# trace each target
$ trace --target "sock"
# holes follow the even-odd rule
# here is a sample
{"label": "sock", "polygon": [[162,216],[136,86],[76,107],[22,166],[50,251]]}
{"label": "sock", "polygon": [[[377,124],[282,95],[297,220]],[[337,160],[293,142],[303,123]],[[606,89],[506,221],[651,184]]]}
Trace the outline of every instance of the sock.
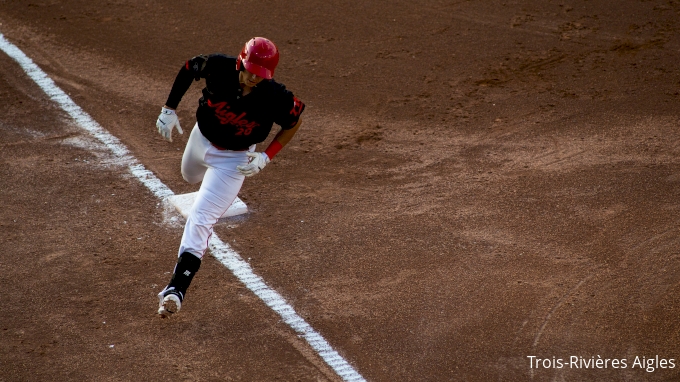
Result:
{"label": "sock", "polygon": [[185,294],[195,274],[199,270],[201,263],[201,259],[194,255],[188,252],[184,252],[179,257],[171,280],[168,285],[167,289],[173,288],[180,293],[180,298],[183,300]]}

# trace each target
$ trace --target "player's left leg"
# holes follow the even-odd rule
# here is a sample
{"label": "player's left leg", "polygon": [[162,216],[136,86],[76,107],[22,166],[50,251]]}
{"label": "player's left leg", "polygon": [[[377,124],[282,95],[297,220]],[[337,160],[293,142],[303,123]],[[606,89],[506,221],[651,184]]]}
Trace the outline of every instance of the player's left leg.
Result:
{"label": "player's left leg", "polygon": [[158,314],[162,317],[168,317],[180,310],[186,291],[190,284],[195,274],[200,267],[201,259],[188,252],[179,256],[178,260],[169,283],[158,295],[159,301],[159,307]]}
{"label": "player's left leg", "polygon": [[220,150],[210,147],[205,154],[205,162],[209,167],[205,174],[194,204],[188,215],[179,250],[178,262],[175,268],[171,282],[159,295],[159,314],[165,317],[179,310],[187,289],[194,275],[198,270],[202,258],[207,248],[208,242],[213,230],[213,226],[234,201],[243,183],[245,177],[237,170],[236,166],[247,163],[246,151],[240,151]]}
{"label": "player's left leg", "polygon": [[205,159],[210,167],[206,173],[193,205],[188,215],[178,254],[189,252],[202,259],[207,247],[208,241],[212,233],[213,226],[230,206],[236,198],[245,178],[235,167],[247,163],[248,159],[245,151],[220,150],[213,148],[208,151]]}

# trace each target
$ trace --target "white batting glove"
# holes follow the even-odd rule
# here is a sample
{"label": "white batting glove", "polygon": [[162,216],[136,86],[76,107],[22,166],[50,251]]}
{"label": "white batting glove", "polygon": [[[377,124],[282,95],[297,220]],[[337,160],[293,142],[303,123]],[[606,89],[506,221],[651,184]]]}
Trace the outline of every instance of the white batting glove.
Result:
{"label": "white batting glove", "polygon": [[270,161],[270,160],[267,154],[263,152],[248,152],[246,155],[251,158],[248,164],[237,166],[237,169],[244,175],[248,177],[256,174],[264,168]]}
{"label": "white batting glove", "polygon": [[176,127],[180,135],[184,133],[181,127],[177,116],[174,110],[163,107],[161,113],[158,118],[156,125],[160,134],[168,141],[172,142],[172,132],[174,127]]}

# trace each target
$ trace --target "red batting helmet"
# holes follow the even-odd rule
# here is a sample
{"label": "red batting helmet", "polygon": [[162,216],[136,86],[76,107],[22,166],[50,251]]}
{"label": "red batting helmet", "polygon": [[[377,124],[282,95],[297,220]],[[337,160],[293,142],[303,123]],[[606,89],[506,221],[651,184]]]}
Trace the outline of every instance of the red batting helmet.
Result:
{"label": "red batting helmet", "polygon": [[244,46],[237,59],[236,68],[240,69],[241,62],[249,72],[266,79],[271,79],[279,60],[279,54],[278,49],[272,41],[262,37],[255,37],[248,41]]}

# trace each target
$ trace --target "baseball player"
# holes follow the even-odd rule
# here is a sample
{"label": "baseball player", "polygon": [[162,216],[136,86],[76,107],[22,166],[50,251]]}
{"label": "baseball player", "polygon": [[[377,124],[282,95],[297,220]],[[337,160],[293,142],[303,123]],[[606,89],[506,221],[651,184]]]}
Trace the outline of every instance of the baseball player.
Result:
{"label": "baseball player", "polygon": [[[191,184],[202,182],[193,206],[189,212],[178,252],[178,260],[169,284],[158,294],[159,302],[158,314],[162,317],[168,317],[180,310],[188,287],[199,268],[215,223],[234,201],[246,177],[254,175],[261,171],[292,138],[301,125],[300,116],[306,106],[281,84],[273,80],[274,72],[279,60],[279,53],[275,44],[266,38],[256,37],[247,42],[237,58],[218,53],[209,55],[199,55],[188,60],[179,72],[156,124],[159,132],[166,140],[172,141],[173,128],[183,134],[175,109],[194,80],[206,79],[196,114],[197,122],[192,130],[182,158],[181,171],[184,179]],[[275,123],[282,128],[264,152],[255,152],[256,144],[265,140]]]}

